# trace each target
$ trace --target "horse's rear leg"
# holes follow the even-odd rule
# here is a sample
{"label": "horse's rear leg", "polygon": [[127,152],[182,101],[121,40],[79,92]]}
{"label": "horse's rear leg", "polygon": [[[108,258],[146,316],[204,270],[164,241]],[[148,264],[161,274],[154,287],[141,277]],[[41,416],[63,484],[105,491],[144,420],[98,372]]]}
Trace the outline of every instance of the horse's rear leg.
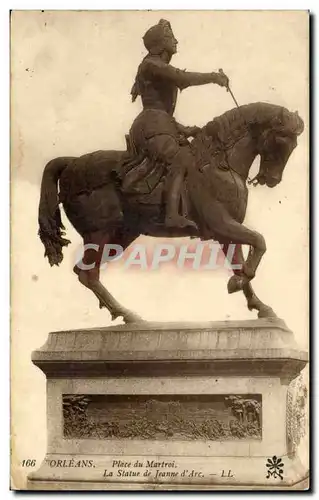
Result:
{"label": "horse's rear leg", "polygon": [[80,282],[94,293],[98,299],[101,307],[106,307],[109,311],[113,320],[120,316],[122,316],[125,323],[139,322],[143,320],[138,315],[122,306],[102,284],[99,279],[100,275],[100,267],[102,263],[103,252],[105,244],[116,244],[121,246],[124,250],[137,236],[131,236],[127,234],[122,234],[118,231],[115,237],[99,232],[87,235],[84,239],[84,255],[80,262],[78,262],[74,268],[74,271],[78,276]]}
{"label": "horse's rear leg", "polygon": [[[263,303],[256,295],[250,282],[243,281],[242,289],[247,301],[247,306],[250,311],[254,309],[258,311],[258,318],[267,317],[277,317],[275,313],[271,307]],[[230,264],[243,267],[239,268],[233,269],[234,277],[230,279],[230,283],[233,278],[243,279],[243,272],[242,270],[245,263],[244,255],[243,254],[242,245],[238,244],[234,246],[234,250]],[[228,250],[230,243],[225,243],[223,249],[225,256],[228,255]],[[237,291],[236,289],[232,290],[229,282],[228,287],[229,292]]]}

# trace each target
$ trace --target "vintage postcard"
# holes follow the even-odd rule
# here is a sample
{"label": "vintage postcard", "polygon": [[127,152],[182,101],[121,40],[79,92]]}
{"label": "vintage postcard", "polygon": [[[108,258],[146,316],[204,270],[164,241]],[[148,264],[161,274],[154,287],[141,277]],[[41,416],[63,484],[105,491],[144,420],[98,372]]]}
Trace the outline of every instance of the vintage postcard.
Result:
{"label": "vintage postcard", "polygon": [[15,490],[303,490],[309,489],[309,287],[308,272],[309,224],[309,12],[302,11],[11,11],[11,154],[12,318],[11,341],[11,488]]}

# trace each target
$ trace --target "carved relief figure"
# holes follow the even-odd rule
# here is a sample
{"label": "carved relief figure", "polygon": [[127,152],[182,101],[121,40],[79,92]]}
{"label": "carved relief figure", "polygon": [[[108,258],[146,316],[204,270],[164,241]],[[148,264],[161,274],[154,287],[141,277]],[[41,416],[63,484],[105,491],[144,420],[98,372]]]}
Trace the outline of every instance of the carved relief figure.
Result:
{"label": "carved relief figure", "polygon": [[254,399],[245,399],[239,396],[235,395],[231,395],[224,398],[227,406],[230,406],[233,415],[239,423],[249,423],[256,424],[259,428],[261,424],[260,413],[261,415],[261,406],[260,402]]}

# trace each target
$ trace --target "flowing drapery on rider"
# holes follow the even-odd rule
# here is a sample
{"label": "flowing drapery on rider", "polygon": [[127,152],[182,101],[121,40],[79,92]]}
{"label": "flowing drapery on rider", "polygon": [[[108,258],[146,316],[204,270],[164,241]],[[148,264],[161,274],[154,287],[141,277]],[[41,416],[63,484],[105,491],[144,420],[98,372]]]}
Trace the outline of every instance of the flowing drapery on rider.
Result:
{"label": "flowing drapery on rider", "polygon": [[166,196],[166,213],[165,224],[169,227],[177,227],[196,226],[194,222],[179,213],[179,208],[182,184],[187,171],[194,163],[194,158],[187,137],[195,136],[198,127],[185,127],[176,122],[173,116],[176,104],[178,90],[182,90],[188,87],[214,83],[227,88],[229,81],[224,73],[200,73],[177,69],[170,64],[171,57],[177,52],[177,41],[174,36],[169,22],[162,19],[158,24],[150,28],[143,37],[144,44],[148,53],[139,66],[134,84],[131,91],[133,103],[140,94],[143,106],[143,110],[134,121],[130,131],[130,135],[137,151],[142,152],[148,157],[152,159],[156,158],[168,166],[168,184]]}

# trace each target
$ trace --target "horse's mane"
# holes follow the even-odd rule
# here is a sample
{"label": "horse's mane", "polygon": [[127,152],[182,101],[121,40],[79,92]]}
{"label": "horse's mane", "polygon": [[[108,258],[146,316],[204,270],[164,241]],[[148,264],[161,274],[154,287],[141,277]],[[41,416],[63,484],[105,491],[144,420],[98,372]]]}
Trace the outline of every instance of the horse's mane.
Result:
{"label": "horse's mane", "polygon": [[259,126],[264,126],[276,117],[281,118],[284,111],[285,112],[290,113],[287,109],[281,106],[262,102],[257,102],[240,106],[227,111],[206,124],[203,128],[203,133],[209,136],[218,133],[218,137],[225,145],[232,138],[242,135],[249,127],[251,128]]}
{"label": "horse's mane", "polygon": [[291,115],[287,109],[281,106],[262,102],[257,102],[240,106],[227,111],[206,124],[192,142],[192,150],[198,165],[205,163],[209,163],[211,158],[218,149],[227,149],[231,147],[240,139],[248,133],[258,134],[261,129],[266,130],[272,128],[275,121],[279,123],[283,121],[283,114],[287,113]]}

